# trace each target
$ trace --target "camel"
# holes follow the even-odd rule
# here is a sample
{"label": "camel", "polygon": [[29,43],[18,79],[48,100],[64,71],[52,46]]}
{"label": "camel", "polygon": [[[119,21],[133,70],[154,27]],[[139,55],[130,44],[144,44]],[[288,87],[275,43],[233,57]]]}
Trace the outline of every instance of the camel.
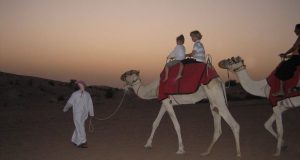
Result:
{"label": "camel", "polygon": [[[240,150],[240,146],[239,135],[240,127],[229,111],[227,107],[226,95],[224,89],[224,84],[219,77],[213,79],[206,85],[201,85],[195,93],[183,95],[171,95],[167,98],[163,100],[158,115],[153,123],[151,133],[149,138],[144,146],[146,148],[152,148],[152,141],[156,130],[159,125],[162,118],[166,111],[168,113],[171,119],[177,134],[178,142],[178,147],[177,154],[184,154],[185,152],[181,134],[181,129],[175,113],[173,107],[173,106],[177,105],[188,104],[194,104],[199,101],[203,99],[208,99],[210,103],[210,107],[211,111],[214,121],[214,132],[213,137],[210,144],[208,148],[205,152],[200,155],[204,156],[209,155],[214,145],[221,135],[222,134],[221,125],[221,119],[222,117],[230,127],[233,133],[236,147],[237,157],[241,156]],[[131,70],[126,72],[121,76],[121,80],[126,82],[125,89],[132,88],[138,97],[144,99],[151,99],[158,98],[158,91],[160,79],[158,78],[152,82],[147,85],[143,85],[139,75],[139,71],[135,70]]]}
{"label": "camel", "polygon": [[[242,58],[238,57],[233,57],[230,59],[226,59],[219,62],[219,67],[224,68],[222,69],[227,69],[235,73],[243,88],[249,93],[256,96],[268,98],[269,96],[270,89],[271,89],[266,79],[255,81],[251,79],[247,72],[246,67]],[[282,148],[287,148],[284,144],[283,137],[282,113],[288,109],[298,107],[300,104],[300,96],[296,96],[298,97],[293,97],[284,99],[278,102],[276,106],[273,107],[273,112],[269,119],[265,122],[264,126],[277,140],[276,152],[272,155],[275,156],[280,156],[280,155]],[[272,126],[272,125],[275,120],[276,124],[276,133],[274,130]]]}

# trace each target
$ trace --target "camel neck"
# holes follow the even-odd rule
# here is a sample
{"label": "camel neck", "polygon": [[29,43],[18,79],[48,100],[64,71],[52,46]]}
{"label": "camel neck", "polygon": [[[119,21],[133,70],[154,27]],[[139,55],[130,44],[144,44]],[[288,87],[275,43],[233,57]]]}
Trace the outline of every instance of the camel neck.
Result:
{"label": "camel neck", "polygon": [[249,75],[246,69],[243,69],[236,72],[235,72],[243,88],[244,89],[249,93],[253,95],[262,97],[266,97],[268,96],[270,87],[269,86],[267,83],[266,79],[260,80],[253,80]]}
{"label": "camel neck", "polygon": [[143,85],[141,81],[137,81],[132,87],[134,91],[137,95],[139,97],[143,99],[152,99],[157,98],[157,95],[159,83],[159,79],[157,80],[156,80],[146,85]]}

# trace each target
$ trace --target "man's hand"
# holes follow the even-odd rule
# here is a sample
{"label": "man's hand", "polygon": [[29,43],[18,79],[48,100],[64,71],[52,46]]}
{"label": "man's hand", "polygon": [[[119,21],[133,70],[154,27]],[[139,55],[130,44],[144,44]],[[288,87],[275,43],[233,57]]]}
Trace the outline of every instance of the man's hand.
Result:
{"label": "man's hand", "polygon": [[65,106],[63,109],[63,112],[67,112],[68,110]]}

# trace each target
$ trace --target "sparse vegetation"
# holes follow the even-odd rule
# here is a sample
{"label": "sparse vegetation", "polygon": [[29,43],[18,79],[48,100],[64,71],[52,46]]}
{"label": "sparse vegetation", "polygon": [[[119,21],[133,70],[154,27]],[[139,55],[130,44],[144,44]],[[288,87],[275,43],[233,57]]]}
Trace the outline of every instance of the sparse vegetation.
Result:
{"label": "sparse vegetation", "polygon": [[40,91],[45,92],[46,91],[44,87],[41,85],[38,86],[38,87]]}
{"label": "sparse vegetation", "polygon": [[54,81],[50,80],[49,82],[48,80],[48,84],[51,86],[55,86],[55,85]]}
{"label": "sparse vegetation", "polygon": [[19,80],[16,80],[15,83],[16,86],[19,86],[20,85]]}
{"label": "sparse vegetation", "polygon": [[34,82],[33,79],[29,79],[27,84],[29,85],[27,86],[33,86]]}
{"label": "sparse vegetation", "polygon": [[57,97],[57,101],[64,101],[66,99],[64,95],[61,95]]}
{"label": "sparse vegetation", "polygon": [[73,87],[75,84],[76,80],[72,79],[71,79],[69,83],[69,86]]}
{"label": "sparse vegetation", "polygon": [[108,89],[107,89],[104,96],[106,97],[104,98],[110,99],[108,98],[113,98],[114,97],[114,93],[115,93],[113,89],[114,88],[110,88]]}

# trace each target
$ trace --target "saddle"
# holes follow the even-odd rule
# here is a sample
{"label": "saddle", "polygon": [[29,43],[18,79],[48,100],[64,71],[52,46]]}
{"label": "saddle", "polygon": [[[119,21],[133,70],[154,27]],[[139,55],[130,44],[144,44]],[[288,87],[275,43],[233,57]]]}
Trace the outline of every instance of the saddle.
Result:
{"label": "saddle", "polygon": [[170,95],[190,94],[196,92],[200,86],[201,84],[205,85],[209,83],[214,78],[218,77],[218,75],[214,68],[211,64],[207,64],[195,61],[196,60],[190,59],[186,59],[182,61],[182,62],[184,66],[182,73],[182,77],[180,79],[176,80],[180,65],[178,64],[175,65],[169,68],[168,80],[164,81],[163,81],[165,77],[165,71],[163,70],[160,75],[159,95],[157,99],[162,100],[166,98]]}
{"label": "saddle", "polygon": [[290,72],[294,72],[290,79],[284,81],[284,86],[283,84],[285,94],[286,95],[281,97],[279,96],[273,96],[273,93],[275,93],[279,91],[280,87],[280,79],[278,79],[275,75],[277,71],[285,61],[282,61],[275,69],[267,78],[266,80],[270,87],[269,100],[271,104],[273,107],[277,105],[277,102],[287,98],[295,97],[296,96],[300,96],[300,92],[296,92],[292,91],[292,87],[293,89],[297,84],[299,79],[300,73],[300,68],[299,66],[295,68],[295,71],[290,71],[287,73],[285,74],[290,74]]}

